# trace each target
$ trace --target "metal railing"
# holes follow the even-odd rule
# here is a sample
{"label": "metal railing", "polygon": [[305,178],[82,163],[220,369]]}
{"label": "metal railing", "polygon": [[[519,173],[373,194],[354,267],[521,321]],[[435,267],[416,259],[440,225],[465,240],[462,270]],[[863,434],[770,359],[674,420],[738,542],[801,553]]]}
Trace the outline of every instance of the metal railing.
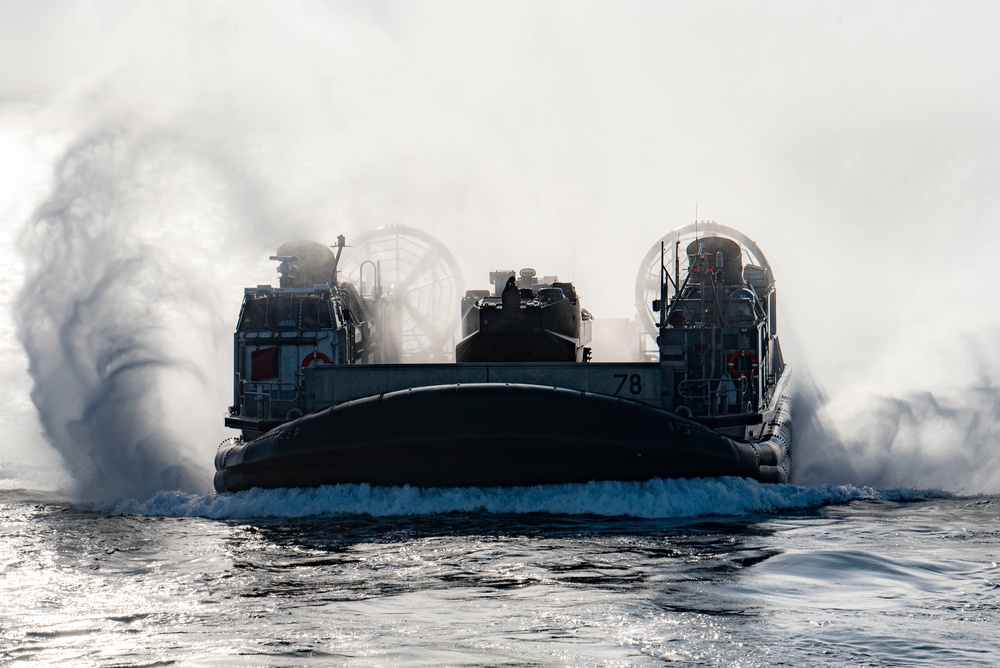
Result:
{"label": "metal railing", "polygon": [[289,410],[299,408],[300,389],[295,383],[253,382],[243,381],[243,416],[263,419],[283,419],[287,414]]}

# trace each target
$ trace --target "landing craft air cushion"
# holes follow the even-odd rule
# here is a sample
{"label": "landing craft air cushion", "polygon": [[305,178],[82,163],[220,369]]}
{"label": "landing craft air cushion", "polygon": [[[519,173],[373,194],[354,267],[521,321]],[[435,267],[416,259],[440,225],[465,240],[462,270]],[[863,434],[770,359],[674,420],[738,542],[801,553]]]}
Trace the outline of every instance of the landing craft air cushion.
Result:
{"label": "landing craft air cushion", "polygon": [[[220,492],[262,487],[307,487],[343,483],[387,485],[486,487],[729,476],[772,482],[788,482],[791,423],[788,375],[776,332],[776,291],[769,264],[755,243],[733,228],[701,222],[667,233],[642,261],[636,286],[634,362],[593,362],[590,344],[593,316],[582,306],[574,284],[527,269],[491,271],[492,290],[469,290],[462,299],[439,287],[456,283],[455,260],[429,235],[405,227],[383,228],[360,238],[352,270],[341,272],[342,236],[334,250],[310,241],[283,245],[272,259],[279,262],[280,284],[246,289],[234,340],[234,400],[225,423],[242,434],[222,444],[216,456],[215,488]],[[462,339],[455,343],[449,310],[460,318]]]}

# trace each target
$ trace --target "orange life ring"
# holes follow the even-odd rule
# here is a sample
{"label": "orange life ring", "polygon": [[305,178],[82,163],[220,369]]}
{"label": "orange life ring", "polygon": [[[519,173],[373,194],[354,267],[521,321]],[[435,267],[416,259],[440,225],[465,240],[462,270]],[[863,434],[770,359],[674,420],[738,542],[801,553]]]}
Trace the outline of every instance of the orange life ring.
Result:
{"label": "orange life ring", "polygon": [[[755,354],[749,350],[741,350],[733,353],[729,356],[727,367],[730,374],[734,379],[749,378],[753,375],[757,374],[759,370],[758,360]],[[737,362],[741,359],[749,359],[750,363],[750,368],[747,372],[737,367]]]}
{"label": "orange life ring", "polygon": [[330,358],[323,353],[318,351],[310,352],[303,360],[302,363],[302,368],[312,366],[316,363],[330,364],[331,362]]}

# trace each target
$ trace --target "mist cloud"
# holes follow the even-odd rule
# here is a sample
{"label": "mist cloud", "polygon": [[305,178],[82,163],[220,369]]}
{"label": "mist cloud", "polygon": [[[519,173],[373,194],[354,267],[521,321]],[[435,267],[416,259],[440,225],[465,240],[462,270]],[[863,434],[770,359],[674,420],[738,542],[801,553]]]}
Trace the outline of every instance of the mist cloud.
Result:
{"label": "mist cloud", "polygon": [[[211,384],[205,376],[211,369],[198,367],[191,340],[177,340],[184,330],[211,334],[213,300],[185,275],[187,267],[171,256],[179,248],[153,244],[142,238],[143,216],[156,215],[143,206],[144,191],[152,186],[140,177],[156,145],[136,139],[124,123],[119,131],[96,132],[77,141],[57,165],[54,190],[23,234],[21,246],[29,266],[17,307],[21,338],[28,354],[35,386],[32,395],[49,439],[63,457],[77,487],[73,492],[89,499],[111,495],[146,495],[158,489],[204,489],[208,473],[182,435],[189,425],[173,406],[191,407],[190,398]],[[155,216],[156,223],[170,225],[170,220]]]}
{"label": "mist cloud", "polygon": [[[227,334],[237,313],[240,286],[271,280],[274,271],[260,260],[288,238],[330,239],[397,222],[424,229],[442,240],[458,259],[471,288],[494,266],[529,266],[576,281],[585,306],[601,318],[630,316],[632,287],[640,258],[661,235],[700,212],[755,238],[775,268],[781,302],[783,346],[791,362],[810,369],[818,384],[815,440],[797,441],[805,459],[841,447],[852,467],[804,466],[812,481],[838,477],[861,484],[949,485],[976,472],[976,489],[999,489],[991,442],[996,414],[988,381],[1000,368],[995,359],[955,354],[970,334],[990,338],[1000,319],[986,307],[997,279],[1000,154],[1000,72],[991,51],[998,10],[989,5],[954,8],[919,2],[814,6],[791,2],[607,3],[590,2],[172,3],[49,2],[5,14],[0,36],[35,25],[33,70],[50,103],[37,117],[38,129],[68,146],[20,244],[28,265],[18,313],[45,428],[80,480],[130,479],[128,494],[154,487],[202,485],[212,453],[204,434],[219,434],[230,372]],[[4,93],[23,89],[23,75],[0,69]],[[187,394],[213,409],[178,410]],[[132,453],[125,469],[112,468],[120,452]],[[932,462],[951,467],[945,477],[923,466]],[[212,425],[181,435],[174,425]]]}

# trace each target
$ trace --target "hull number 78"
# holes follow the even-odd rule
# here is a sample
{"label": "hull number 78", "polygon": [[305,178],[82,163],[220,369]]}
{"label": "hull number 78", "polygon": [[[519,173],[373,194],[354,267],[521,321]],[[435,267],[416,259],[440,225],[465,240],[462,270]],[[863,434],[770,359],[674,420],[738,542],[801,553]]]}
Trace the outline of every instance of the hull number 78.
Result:
{"label": "hull number 78", "polygon": [[639,395],[642,391],[642,378],[640,374],[614,374],[614,378],[619,379],[618,385],[615,391],[615,396],[619,396],[627,386],[628,392],[633,395]]}

